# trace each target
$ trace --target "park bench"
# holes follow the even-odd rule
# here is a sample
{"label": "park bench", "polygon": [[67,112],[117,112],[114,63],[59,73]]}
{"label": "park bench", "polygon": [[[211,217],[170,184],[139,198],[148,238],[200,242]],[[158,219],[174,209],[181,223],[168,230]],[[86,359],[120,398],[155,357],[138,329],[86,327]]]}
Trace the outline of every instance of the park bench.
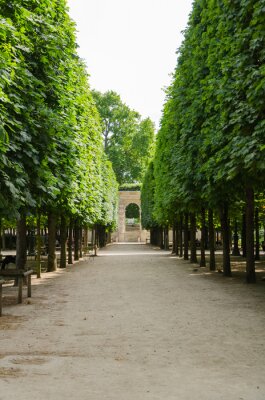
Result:
{"label": "park bench", "polygon": [[[31,276],[33,272],[33,270],[27,270],[29,271],[14,269],[7,269],[5,270],[1,270],[0,273],[0,277],[5,279],[5,278],[14,280],[18,280],[18,304],[22,303],[22,299],[23,283],[25,278],[26,278],[27,286],[27,297],[31,297]],[[1,287],[0,289],[2,289],[2,285],[4,282],[1,278]],[[1,294],[1,301],[2,299],[2,292]]]}

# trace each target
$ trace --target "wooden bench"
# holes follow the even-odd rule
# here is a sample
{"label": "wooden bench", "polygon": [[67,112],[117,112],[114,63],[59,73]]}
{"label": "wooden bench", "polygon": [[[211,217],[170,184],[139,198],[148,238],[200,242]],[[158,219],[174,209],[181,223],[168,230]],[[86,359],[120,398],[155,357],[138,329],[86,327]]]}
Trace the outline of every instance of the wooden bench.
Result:
{"label": "wooden bench", "polygon": [[[31,297],[31,275],[33,274],[33,270],[29,270],[27,271],[23,270],[11,269],[4,269],[6,270],[1,270],[0,273],[1,278],[6,278],[15,280],[18,279],[18,304],[22,303],[22,297],[23,283],[25,277],[27,281],[27,297]],[[3,281],[0,281],[1,282],[3,283]]]}

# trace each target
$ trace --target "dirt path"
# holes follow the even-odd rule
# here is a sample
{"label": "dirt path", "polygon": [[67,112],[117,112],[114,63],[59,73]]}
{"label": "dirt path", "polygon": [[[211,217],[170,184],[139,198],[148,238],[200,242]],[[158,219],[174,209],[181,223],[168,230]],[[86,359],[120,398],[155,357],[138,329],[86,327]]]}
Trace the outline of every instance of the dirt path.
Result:
{"label": "dirt path", "polygon": [[105,400],[265,400],[265,320],[264,316],[265,300],[265,282],[249,286],[234,280],[193,271],[193,266],[150,247],[138,245],[113,245],[102,251],[96,259],[81,262],[65,270],[46,275],[40,280],[33,279],[33,296],[31,300],[24,299],[23,305],[4,306],[4,315],[0,320],[1,349],[0,354],[0,400]]}

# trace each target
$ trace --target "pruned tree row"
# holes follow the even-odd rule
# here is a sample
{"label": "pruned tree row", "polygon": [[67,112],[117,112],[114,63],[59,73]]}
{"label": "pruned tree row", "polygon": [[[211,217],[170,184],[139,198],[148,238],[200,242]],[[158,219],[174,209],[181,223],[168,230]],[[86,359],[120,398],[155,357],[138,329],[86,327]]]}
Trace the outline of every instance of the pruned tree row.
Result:
{"label": "pruned tree row", "polygon": [[[17,219],[18,238],[17,243],[17,266],[24,269],[26,254],[26,230],[30,217],[35,217],[34,224],[35,228],[41,229],[42,216],[48,215],[49,239],[49,271],[54,268],[55,231],[60,223],[62,249],[65,249],[67,238],[71,238],[72,229],[77,236],[82,226],[97,227],[98,242],[105,243],[106,231],[113,229],[116,222],[117,194],[117,182],[110,163],[104,153],[100,120],[89,86],[85,65],[78,56],[75,35],[75,27],[68,14],[66,0],[26,0],[0,1],[0,161],[1,165],[0,182],[0,217],[9,221]],[[63,253],[61,266],[65,266],[65,255]]]}
{"label": "pruned tree row", "polygon": [[155,242],[161,243],[161,238],[166,237],[162,230],[169,226],[173,227],[175,252],[188,258],[187,247],[190,241],[190,257],[192,262],[196,262],[196,229],[201,228],[201,266],[205,265],[204,251],[206,242],[211,251],[210,268],[215,269],[214,249],[217,240],[213,230],[218,226],[222,233],[223,261],[223,275],[231,276],[230,251],[232,228],[234,239],[234,252],[238,254],[238,235],[240,230],[241,244],[246,261],[246,281],[250,283],[255,282],[255,260],[259,255],[259,230],[260,222],[264,221],[265,155],[265,115],[264,111],[265,87],[264,61],[265,57],[265,17],[263,0],[223,1],[195,0],[183,43],[178,53],[178,61],[167,96],[157,140],[154,161],[150,166],[143,185],[142,194],[143,225],[152,229]]}

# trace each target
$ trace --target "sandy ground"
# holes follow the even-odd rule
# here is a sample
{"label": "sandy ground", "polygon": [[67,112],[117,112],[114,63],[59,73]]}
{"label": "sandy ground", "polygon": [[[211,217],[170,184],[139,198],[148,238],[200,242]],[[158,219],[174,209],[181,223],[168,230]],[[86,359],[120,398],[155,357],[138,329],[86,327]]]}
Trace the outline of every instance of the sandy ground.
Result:
{"label": "sandy ground", "polygon": [[209,274],[206,269],[194,271],[194,266],[165,252],[142,245],[112,245],[101,251],[97,258],[82,261],[67,269],[44,275],[40,281],[33,277],[33,297],[29,300],[24,296],[23,305],[14,304],[18,289],[11,287],[4,287],[4,315],[0,320],[1,347],[0,352],[0,400],[66,400],[70,399],[87,400],[247,400],[265,400],[265,282],[259,281],[258,285],[245,285],[241,279],[222,277],[219,273]]}

